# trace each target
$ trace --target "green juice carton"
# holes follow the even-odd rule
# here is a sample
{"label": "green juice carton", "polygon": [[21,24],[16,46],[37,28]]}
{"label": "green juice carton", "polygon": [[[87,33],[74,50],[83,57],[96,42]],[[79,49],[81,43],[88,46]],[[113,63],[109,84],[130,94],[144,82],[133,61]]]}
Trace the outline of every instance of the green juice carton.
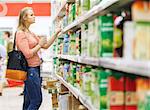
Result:
{"label": "green juice carton", "polygon": [[75,33],[71,33],[70,35],[69,48],[69,54],[71,55],[75,55],[76,47],[76,45],[75,36],[76,38]]}
{"label": "green juice carton", "polygon": [[103,16],[99,16],[99,35],[100,39],[99,48],[99,56],[102,57],[112,57],[113,55],[113,34],[114,30],[113,26],[114,22],[113,21],[113,17],[110,15],[107,15]]}
{"label": "green juice carton", "polygon": [[92,92],[91,87],[91,67],[90,66],[86,66],[84,71],[83,78],[83,93],[85,96],[87,100],[91,100],[91,96]]}
{"label": "green juice carton", "polygon": [[71,72],[72,73],[71,76],[72,77],[72,81],[71,81],[73,86],[76,86],[76,64],[73,64]]}
{"label": "green juice carton", "polygon": [[91,97],[91,101],[94,107],[98,110],[99,110],[100,106],[100,98],[99,85],[99,78],[98,80],[99,69],[97,68],[93,68],[91,72],[91,88],[92,92]]}
{"label": "green juice carton", "polygon": [[78,30],[75,34],[75,38],[76,36],[75,41],[76,47],[75,54],[77,55],[81,55],[81,30]]}
{"label": "green juice carton", "polygon": [[150,92],[147,93],[146,102],[146,110],[150,110]]}
{"label": "green juice carton", "polygon": [[72,4],[69,4],[68,8],[69,7],[68,11],[69,9],[68,14],[68,24],[72,23]]}
{"label": "green juice carton", "polygon": [[99,85],[100,99],[100,109],[98,110],[108,110],[107,101],[108,103],[108,79],[111,74],[111,70],[101,70],[103,69],[99,70],[98,79],[99,77]]}
{"label": "green juice carton", "polygon": [[98,57],[99,55],[98,56],[99,50],[99,29],[98,31],[99,27],[99,23],[98,25],[99,20],[98,19],[94,19],[96,20],[91,21],[88,25],[89,28],[87,29],[89,30],[88,33],[88,56],[93,57]]}
{"label": "green juice carton", "polygon": [[87,38],[88,34],[88,24],[84,24],[82,25],[81,26],[81,56],[88,56],[88,44],[87,46],[88,42],[88,36]]}
{"label": "green juice carton", "polygon": [[81,0],[81,13],[82,15],[86,13],[90,8],[90,0]]}
{"label": "green juice carton", "polygon": [[79,81],[80,89],[81,93],[84,93],[83,88],[83,77],[85,73],[85,65],[83,66],[82,64],[81,69],[81,71],[79,73],[79,77],[80,83]]}
{"label": "green juice carton", "polygon": [[76,5],[74,4],[72,4],[72,5],[71,9],[72,7],[71,12],[71,17],[72,15],[71,19],[72,23],[75,19],[76,15]]}
{"label": "green juice carton", "polygon": [[77,64],[76,69],[76,86],[79,90],[81,86],[81,80],[80,75],[82,66],[79,64]]}

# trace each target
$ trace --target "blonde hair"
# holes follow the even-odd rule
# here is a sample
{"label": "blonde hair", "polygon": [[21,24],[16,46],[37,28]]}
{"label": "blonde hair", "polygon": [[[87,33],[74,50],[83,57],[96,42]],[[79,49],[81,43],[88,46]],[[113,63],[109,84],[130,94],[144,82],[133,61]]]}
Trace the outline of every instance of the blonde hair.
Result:
{"label": "blonde hair", "polygon": [[25,23],[24,17],[27,16],[27,12],[28,10],[32,10],[32,8],[30,7],[26,7],[22,9],[19,14],[19,20],[17,29],[20,30],[25,31],[26,28],[27,30]]}

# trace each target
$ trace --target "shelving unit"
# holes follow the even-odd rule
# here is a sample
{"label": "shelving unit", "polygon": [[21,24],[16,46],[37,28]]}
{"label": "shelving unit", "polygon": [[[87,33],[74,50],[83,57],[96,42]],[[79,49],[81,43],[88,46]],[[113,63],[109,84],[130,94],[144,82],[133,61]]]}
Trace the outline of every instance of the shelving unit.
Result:
{"label": "shelving unit", "polygon": [[65,5],[68,3],[72,3],[76,0],[66,0],[68,1],[64,1],[61,6],[60,8],[54,17],[52,21],[55,21],[58,17],[61,18],[65,15]]}
{"label": "shelving unit", "polygon": [[[115,58],[117,59],[111,58],[98,58],[84,57],[80,56],[64,55],[58,55],[57,57],[59,58],[68,60],[80,63],[87,64],[95,66],[101,66],[103,67],[112,69],[117,70],[124,72],[138,74],[136,75],[150,76],[150,62],[144,61],[140,61],[130,60],[130,61],[123,59]],[[96,6],[94,7],[85,14],[81,16],[76,20],[72,23],[70,24],[62,30],[62,34],[66,33],[67,32],[72,29],[74,29],[78,27],[83,23],[89,22],[90,21],[97,17],[98,15],[102,15],[106,14],[111,11],[118,9],[118,8],[128,4],[134,1],[135,0],[105,0],[101,2]],[[63,4],[57,15],[58,16],[59,16],[65,6],[66,3],[69,2],[74,2],[74,0],[69,0]]]}
{"label": "shelving unit", "polygon": [[61,6],[61,7],[58,11],[54,18],[53,19],[54,22],[58,17],[60,17],[64,16],[65,6],[67,4],[66,0]]}
{"label": "shelving unit", "polygon": [[79,63],[90,65],[102,67],[111,69],[120,71],[128,73],[136,74],[139,75],[146,76],[150,77],[150,62],[148,61],[140,61],[132,60],[128,60],[121,58],[100,58],[84,57],[80,56],[66,55],[58,55],[57,58],[62,59],[64,59]]}
{"label": "shelving unit", "polygon": [[75,88],[64,80],[63,78],[58,75],[56,75],[56,77],[64,86],[68,88],[71,93],[72,93],[77,99],[79,95],[77,90],[75,89],[77,88]]}
{"label": "shelving unit", "polygon": [[93,7],[93,8],[83,15],[82,15],[77,19],[62,30],[63,34],[69,31],[69,30],[78,28],[82,23],[85,23],[90,21],[97,17],[97,16],[106,14],[111,11],[118,9],[118,8],[130,3],[134,1],[135,0],[105,0],[101,2],[98,4],[99,5]]}
{"label": "shelving unit", "polygon": [[[59,59],[63,59],[71,61],[78,63],[90,65],[100,67],[102,67],[114,70],[119,71],[126,73],[134,74],[144,76],[150,77],[150,61],[143,61],[129,60],[121,58],[96,58],[88,57],[73,55],[56,55],[55,57]],[[62,30],[62,34],[64,34],[68,32],[69,31],[74,30],[80,27],[82,23],[87,23],[91,21],[100,15],[104,15],[108,13],[119,9],[119,8],[129,4],[133,2],[135,0],[104,0],[97,5],[93,7],[93,8],[83,15],[82,15]],[[77,98],[84,106],[88,108],[88,110],[96,110],[88,100],[86,100],[86,98],[78,89],[74,87],[63,79],[62,77],[56,74],[56,78]],[[69,1],[68,1],[64,3],[54,18],[53,22],[54,21],[58,18],[56,17],[60,17],[64,16],[63,13],[65,6]],[[74,2],[74,0],[73,0],[69,2]]]}
{"label": "shelving unit", "polygon": [[78,99],[79,99],[82,104],[90,110],[96,110],[96,108],[94,108],[90,102],[81,94],[81,92],[70,84],[66,82],[63,78],[58,75],[55,75],[56,78],[67,88],[68,88],[71,93]]}

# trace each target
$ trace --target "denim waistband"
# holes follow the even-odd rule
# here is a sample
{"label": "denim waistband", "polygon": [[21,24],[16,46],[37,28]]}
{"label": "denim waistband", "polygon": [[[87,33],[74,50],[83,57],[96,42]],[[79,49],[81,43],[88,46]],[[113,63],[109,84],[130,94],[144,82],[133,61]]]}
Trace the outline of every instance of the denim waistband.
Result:
{"label": "denim waistband", "polygon": [[32,73],[36,73],[39,74],[40,77],[40,66],[35,66],[37,67],[28,67],[28,75]]}
{"label": "denim waistband", "polygon": [[33,68],[40,69],[40,66],[35,66],[37,67],[28,67],[28,69]]}

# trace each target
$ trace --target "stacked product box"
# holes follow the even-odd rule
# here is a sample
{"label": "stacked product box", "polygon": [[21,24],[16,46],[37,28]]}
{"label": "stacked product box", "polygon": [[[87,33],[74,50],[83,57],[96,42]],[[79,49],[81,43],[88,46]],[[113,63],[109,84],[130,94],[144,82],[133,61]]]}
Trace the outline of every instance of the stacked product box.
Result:
{"label": "stacked product box", "polygon": [[125,110],[138,110],[137,107],[137,103],[136,88],[136,76],[134,75],[126,75],[125,80]]}
{"label": "stacked product box", "polygon": [[111,73],[113,74],[108,78],[109,82],[108,80],[109,84],[108,85],[108,95],[109,93],[108,97],[109,101],[108,104],[109,102],[108,106],[109,110],[124,110],[124,105],[125,107],[124,102],[124,84],[125,78],[123,74],[115,72]]}
{"label": "stacked product box", "polygon": [[113,17],[110,15],[106,16],[108,15],[104,16],[100,16],[99,19],[99,35],[100,39],[99,48],[99,56],[104,57],[112,57],[113,55],[113,29],[114,31],[113,24]]}

